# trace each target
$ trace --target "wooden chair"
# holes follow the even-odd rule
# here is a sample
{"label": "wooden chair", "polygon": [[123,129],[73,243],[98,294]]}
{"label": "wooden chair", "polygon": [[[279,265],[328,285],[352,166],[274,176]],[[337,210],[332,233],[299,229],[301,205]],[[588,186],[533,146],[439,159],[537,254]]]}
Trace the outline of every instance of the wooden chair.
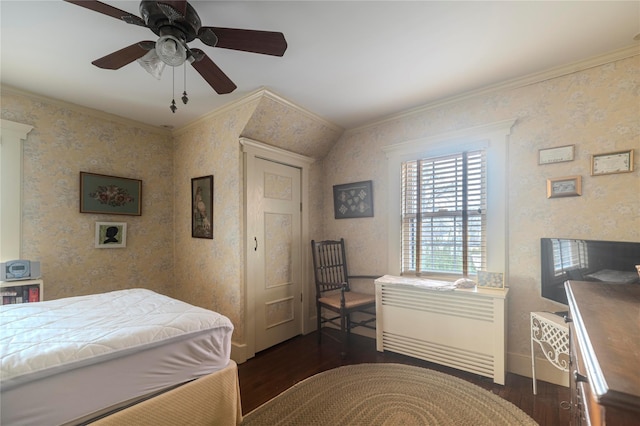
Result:
{"label": "wooden chair", "polygon": [[[315,239],[311,241],[316,292],[318,343],[321,344],[321,328],[324,323],[329,323],[339,326],[343,339],[343,349],[342,356],[345,356],[349,342],[351,329],[360,326],[375,330],[375,298],[374,294],[368,294],[351,291],[349,279],[375,279],[379,276],[361,275],[351,277],[348,273],[344,241],[343,237],[339,241],[329,240],[316,242]],[[351,313],[359,312],[362,320],[352,320]]]}

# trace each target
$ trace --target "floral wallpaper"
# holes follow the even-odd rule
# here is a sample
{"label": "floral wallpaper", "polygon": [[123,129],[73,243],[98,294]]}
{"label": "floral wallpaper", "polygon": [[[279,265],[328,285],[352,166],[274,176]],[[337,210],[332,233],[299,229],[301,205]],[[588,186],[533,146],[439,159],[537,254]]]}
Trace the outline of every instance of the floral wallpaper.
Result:
{"label": "floral wallpaper", "polygon": [[[235,327],[233,339],[241,342],[244,338],[244,312],[243,215],[242,199],[243,195],[242,158],[238,137],[257,105],[253,102],[202,120],[175,133],[174,138],[175,187],[174,231],[176,260],[174,274],[178,298],[192,304],[215,310],[229,317]],[[214,175],[213,228],[213,240],[191,238],[191,200],[190,183],[192,178],[206,175]]]}
{"label": "floral wallpaper", "polygon": [[[242,153],[238,138],[248,137],[263,143],[312,157],[319,150],[328,150],[343,131],[315,117],[309,113],[281,100],[269,92],[265,92],[264,96],[199,120],[191,125],[174,132],[175,198],[175,286],[179,291],[179,298],[193,304],[213,309],[228,316],[235,325],[233,340],[237,343],[245,343],[246,325],[244,321],[245,316],[243,202],[243,186]],[[190,197],[189,186],[191,177],[214,174],[214,239],[209,241],[190,238]],[[310,166],[310,235],[321,236],[322,224],[322,194],[320,185],[322,169],[319,162]]]}
{"label": "floral wallpaper", "polygon": [[[384,274],[387,262],[387,192],[393,190],[386,185],[387,163],[381,147],[517,117],[508,144],[508,253],[509,275],[504,279],[510,288],[508,307],[508,353],[513,358],[530,357],[529,316],[531,311],[547,310],[554,311],[566,310],[565,306],[540,298],[540,237],[548,237],[640,241],[640,55],[527,86],[494,92],[431,108],[426,108],[372,125],[347,131],[324,159],[324,236],[328,238],[345,237],[351,274]],[[373,179],[374,188],[375,214],[374,218],[333,220],[332,185]],[[635,148],[635,170],[631,173],[590,177],[590,155]],[[574,175],[582,176],[582,196],[546,199],[546,179]],[[575,144],[575,161],[538,166],[538,149]]]}
{"label": "floral wallpaper", "polygon": [[[141,287],[167,294],[171,294],[173,270],[172,232],[173,216],[173,147],[171,135],[166,131],[142,125],[133,125],[125,120],[2,87],[1,114],[3,119],[30,125],[34,127],[23,144],[23,229],[22,256],[27,259],[40,260],[44,282],[44,295],[46,300],[135,287]],[[79,213],[79,175],[81,171],[142,180],[142,216],[93,214]],[[127,222],[126,248],[114,249],[95,249],[94,244],[96,222]]]}
{"label": "floral wallpaper", "polygon": [[[560,237],[640,241],[640,55],[533,84],[494,91],[435,106],[428,106],[347,132],[269,93],[248,102],[241,102],[172,132],[2,87],[1,118],[35,126],[24,143],[23,257],[42,260],[46,300],[130,287],[145,287],[227,315],[235,325],[234,343],[245,344],[242,152],[238,140],[242,136],[315,158],[309,172],[310,237],[316,239],[345,237],[351,274],[385,274],[387,267],[387,191],[387,159],[381,147],[516,117],[508,145],[508,276],[504,277],[510,289],[508,343],[510,359],[529,358],[529,312],[540,310],[558,311],[565,307],[540,298],[540,237]],[[78,200],[80,170],[143,180],[143,216],[112,216],[79,213]],[[373,180],[374,217],[334,220],[332,185]],[[213,240],[191,238],[191,177],[214,175]],[[635,148],[635,172],[590,177],[590,154]],[[124,221],[128,224],[127,248],[106,250],[94,249],[94,226],[97,221]],[[546,199],[546,178],[582,175],[583,196]],[[538,149],[575,144],[575,161],[538,166]],[[316,315],[312,299],[307,310]],[[356,283],[355,288],[364,289],[367,283]]]}
{"label": "floral wallpaper", "polygon": [[317,159],[323,158],[335,143],[342,133],[342,129],[291,104],[267,91],[260,101],[253,115],[242,132],[242,136],[255,140],[275,145],[283,149]]}
{"label": "floral wallpaper", "polygon": [[[144,287],[227,315],[235,325],[234,342],[244,344],[244,313],[243,192],[242,156],[239,139],[245,132],[261,142],[282,148],[292,148],[293,141],[303,141],[295,151],[304,155],[327,151],[343,131],[269,93],[251,102],[239,102],[236,107],[203,118],[173,133],[73,105],[8,88],[2,87],[2,118],[34,126],[24,143],[23,257],[42,261],[46,300],[133,287]],[[124,177],[142,180],[142,216],[79,214],[79,171]],[[213,240],[191,238],[191,177],[214,175]],[[125,248],[106,250],[94,248],[95,222],[127,222],[127,243]],[[322,235],[321,159],[310,166],[310,232],[316,236]]]}

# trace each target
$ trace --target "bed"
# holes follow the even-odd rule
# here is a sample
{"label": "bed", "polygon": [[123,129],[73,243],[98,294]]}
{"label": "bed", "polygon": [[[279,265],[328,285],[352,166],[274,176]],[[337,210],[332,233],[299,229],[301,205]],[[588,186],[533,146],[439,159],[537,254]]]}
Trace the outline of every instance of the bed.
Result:
{"label": "bed", "polygon": [[141,425],[176,424],[205,424],[238,425],[242,420],[236,363],[230,359],[232,324],[227,317],[144,289],[131,289],[35,303],[0,306],[0,422],[3,426],[18,425],[70,425],[92,423],[105,426],[113,424]]}

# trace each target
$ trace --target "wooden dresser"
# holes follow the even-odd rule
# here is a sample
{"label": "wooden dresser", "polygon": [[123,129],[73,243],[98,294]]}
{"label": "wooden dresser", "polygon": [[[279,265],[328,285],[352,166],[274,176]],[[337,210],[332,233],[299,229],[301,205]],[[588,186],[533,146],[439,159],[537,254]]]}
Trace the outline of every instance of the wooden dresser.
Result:
{"label": "wooden dresser", "polygon": [[568,281],[565,285],[569,306],[570,344],[570,375],[572,399],[571,425],[640,425],[640,284],[614,284],[598,282]]}

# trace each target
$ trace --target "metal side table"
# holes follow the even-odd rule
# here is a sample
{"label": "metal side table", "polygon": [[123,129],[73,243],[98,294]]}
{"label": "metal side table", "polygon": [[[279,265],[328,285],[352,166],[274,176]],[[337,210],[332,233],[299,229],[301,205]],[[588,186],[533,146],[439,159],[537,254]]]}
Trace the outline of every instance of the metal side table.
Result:
{"label": "metal side table", "polygon": [[533,394],[537,395],[537,385],[536,380],[534,343],[539,344],[546,358],[552,365],[561,370],[568,373],[569,369],[569,334],[568,327],[563,318],[558,315],[548,312],[531,312],[531,354],[532,364]]}

